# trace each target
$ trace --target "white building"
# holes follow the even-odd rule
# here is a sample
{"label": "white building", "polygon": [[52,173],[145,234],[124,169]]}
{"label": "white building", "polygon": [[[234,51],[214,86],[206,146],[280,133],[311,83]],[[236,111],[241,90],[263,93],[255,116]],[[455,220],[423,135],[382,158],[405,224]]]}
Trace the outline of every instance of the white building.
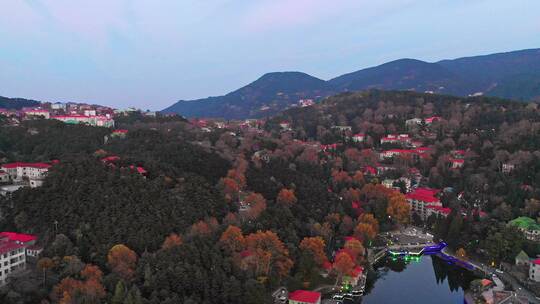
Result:
{"label": "white building", "polygon": [[46,163],[29,163],[18,162],[14,163],[9,163],[1,165],[1,170],[2,170],[9,175],[9,179],[13,181],[21,181],[26,178],[30,180],[41,180],[45,178],[51,165]]}
{"label": "white building", "polygon": [[529,279],[535,282],[540,282],[540,259],[536,259],[536,260],[531,261],[529,265]]}
{"label": "white building", "polygon": [[[413,192],[406,194],[406,198],[411,206],[411,212],[417,213],[425,221],[434,211],[438,211],[442,209],[442,204],[437,196],[439,189],[421,188],[416,188]],[[439,208],[432,208],[434,207],[441,207]]]}
{"label": "white building", "polygon": [[352,136],[352,141],[357,143],[364,142],[365,140],[365,134],[359,134],[361,133],[357,134],[356,134]]}
{"label": "white building", "polygon": [[0,286],[5,285],[9,276],[14,273],[24,270],[26,267],[27,248],[34,246],[35,250],[31,251],[37,255],[42,251],[35,245],[37,239],[35,236],[26,234],[21,234],[10,232],[0,232]]}
{"label": "white building", "polygon": [[27,109],[23,111],[23,112],[26,117],[41,117],[47,119],[51,118],[50,117],[50,113],[48,110],[40,109]]}
{"label": "white building", "polygon": [[62,103],[54,103],[50,105],[53,110],[64,110],[65,112],[66,108],[66,104]]}

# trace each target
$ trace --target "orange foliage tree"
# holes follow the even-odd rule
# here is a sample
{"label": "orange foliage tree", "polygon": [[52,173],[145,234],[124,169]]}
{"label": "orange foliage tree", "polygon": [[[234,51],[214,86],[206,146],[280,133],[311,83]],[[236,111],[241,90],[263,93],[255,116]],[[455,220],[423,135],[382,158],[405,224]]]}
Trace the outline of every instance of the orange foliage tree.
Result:
{"label": "orange foliage tree", "polygon": [[112,271],[118,275],[125,280],[128,281],[132,279],[134,275],[137,261],[138,258],[136,253],[132,250],[123,244],[119,244],[112,247],[109,251],[107,257],[108,264]]}
{"label": "orange foliage tree", "polygon": [[222,234],[219,241],[221,246],[228,252],[231,254],[240,252],[245,249],[246,241],[244,237],[240,228],[235,226],[230,225]]}
{"label": "orange foliage tree", "polygon": [[76,280],[70,277],[65,278],[58,284],[54,287],[51,296],[51,298],[59,303],[72,304],[74,298],[80,298],[84,299],[85,303],[101,303],[101,301],[106,295],[105,289],[101,282],[103,274],[101,270],[97,266],[88,264],[81,270],[80,274],[84,281]]}
{"label": "orange foliage tree", "polygon": [[162,245],[162,249],[169,249],[182,244],[183,243],[182,239],[179,235],[175,233],[171,233],[170,235],[166,237]]}
{"label": "orange foliage tree", "polygon": [[344,275],[350,272],[355,266],[355,264],[351,256],[347,253],[343,251],[341,251],[336,255],[335,260],[333,264],[333,269],[337,272],[336,285],[343,276]]}
{"label": "orange foliage tree", "polygon": [[395,191],[389,196],[388,201],[387,214],[393,218],[397,223],[401,224],[405,224],[409,221],[410,215],[410,210],[411,208],[404,195],[399,192]]}
{"label": "orange foliage tree", "polygon": [[373,240],[376,236],[378,232],[379,226],[378,222],[371,213],[364,213],[358,218],[358,223],[353,234],[358,238],[365,240]]}
{"label": "orange foliage tree", "polygon": [[235,179],[228,177],[226,177],[221,179],[219,185],[222,190],[226,200],[229,202],[231,202],[236,199],[237,199],[239,190],[240,190],[240,187]]}
{"label": "orange foliage tree", "polygon": [[364,247],[360,241],[355,239],[354,239],[347,241],[344,246],[344,249],[351,253],[354,262],[357,263],[361,262],[361,258],[363,257],[365,251]]}
{"label": "orange foliage tree", "polygon": [[316,264],[319,266],[323,266],[324,263],[328,261],[324,251],[325,247],[325,241],[320,237],[305,237],[301,242],[299,248],[304,251],[310,252],[313,256]]}
{"label": "orange foliage tree", "polygon": [[289,272],[293,265],[293,261],[289,257],[289,252],[283,243],[275,233],[271,231],[258,231],[247,236],[246,239],[247,248],[253,253],[256,259],[256,268],[255,272],[260,275],[264,275],[266,276],[270,273],[275,273],[279,278],[286,276]]}
{"label": "orange foliage tree", "polygon": [[203,236],[210,235],[212,231],[211,227],[204,221],[200,220],[192,225],[190,228],[190,235],[195,236],[195,235],[199,236]]}
{"label": "orange foliage tree", "polygon": [[288,189],[282,188],[278,194],[277,199],[276,199],[279,204],[284,204],[282,205],[290,206],[296,203],[297,199],[294,193],[294,190],[290,189]]}

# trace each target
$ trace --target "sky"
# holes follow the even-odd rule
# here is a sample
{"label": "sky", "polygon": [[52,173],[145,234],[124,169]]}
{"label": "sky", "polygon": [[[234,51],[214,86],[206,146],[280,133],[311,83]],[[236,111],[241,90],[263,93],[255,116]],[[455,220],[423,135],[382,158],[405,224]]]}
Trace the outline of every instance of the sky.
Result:
{"label": "sky", "polygon": [[281,71],[301,71],[325,80],[350,72],[400,58],[413,58],[429,61],[540,47],[540,1],[534,0],[223,0],[0,0],[0,96],[29,98],[55,102],[87,102],[123,108],[131,106],[158,111],[181,99],[193,99],[225,94],[249,83],[268,72]]}

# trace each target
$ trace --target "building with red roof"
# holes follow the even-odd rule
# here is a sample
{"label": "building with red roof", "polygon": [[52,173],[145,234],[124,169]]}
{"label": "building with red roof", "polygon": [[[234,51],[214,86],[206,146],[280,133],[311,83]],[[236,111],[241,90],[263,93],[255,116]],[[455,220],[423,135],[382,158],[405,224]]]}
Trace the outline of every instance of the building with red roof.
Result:
{"label": "building with red roof", "polygon": [[320,304],[321,302],[321,293],[313,291],[301,290],[296,290],[296,291],[289,293],[289,304]]}
{"label": "building with red roof", "polygon": [[390,134],[386,136],[381,138],[380,143],[383,144],[408,144],[412,141],[408,134]]}
{"label": "building with red roof", "polygon": [[433,210],[435,209],[431,208],[426,208],[429,206],[442,207],[442,204],[437,196],[440,190],[436,189],[426,188],[416,188],[413,192],[406,194],[406,197],[411,206],[411,212],[417,213],[423,220],[427,219],[428,215],[428,209]]}
{"label": "building with red roof", "polygon": [[458,169],[463,167],[465,160],[463,159],[451,158],[449,159],[450,163],[450,167],[453,169]]}
{"label": "building with red roof", "polygon": [[32,247],[31,253],[36,253],[36,257],[41,251],[41,249],[35,245],[37,238],[33,235],[10,232],[0,232],[0,286],[4,286],[9,276],[14,273],[24,270],[26,266],[27,249]]}
{"label": "building with red roof", "polygon": [[43,181],[52,165],[48,163],[32,163],[16,162],[14,163],[6,163],[1,166],[1,170],[8,174],[10,180],[15,181],[22,181],[27,179],[29,181],[30,187],[34,188],[42,185]]}
{"label": "building with red roof", "polygon": [[47,110],[42,109],[38,108],[31,108],[29,109],[23,109],[23,111],[22,111],[25,117],[41,117],[47,119],[51,118],[50,117],[50,112]]}
{"label": "building with red roof", "polygon": [[436,215],[438,217],[442,217],[446,218],[451,212],[451,209],[440,206],[434,205],[428,205],[424,208],[426,208],[426,217],[424,220],[428,218],[432,215]]}
{"label": "building with red roof", "polygon": [[359,134],[354,134],[352,137],[352,141],[356,143],[364,142],[365,140],[365,134],[357,133]]}
{"label": "building with red roof", "polygon": [[441,117],[439,116],[433,116],[431,117],[425,118],[424,121],[426,125],[429,125],[437,121],[441,120]]}

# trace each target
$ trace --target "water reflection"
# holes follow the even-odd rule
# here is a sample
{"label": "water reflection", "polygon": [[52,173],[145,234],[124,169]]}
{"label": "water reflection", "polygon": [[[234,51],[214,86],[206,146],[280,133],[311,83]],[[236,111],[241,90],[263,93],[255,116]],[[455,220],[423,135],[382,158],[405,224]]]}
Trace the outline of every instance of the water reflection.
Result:
{"label": "water reflection", "polygon": [[454,265],[450,265],[444,261],[434,256],[425,256],[415,259],[395,259],[387,258],[376,265],[374,271],[368,277],[366,293],[362,300],[357,301],[365,304],[380,303],[431,303],[435,304],[450,303],[463,303],[463,293],[468,287],[470,282],[476,278],[471,272]]}

